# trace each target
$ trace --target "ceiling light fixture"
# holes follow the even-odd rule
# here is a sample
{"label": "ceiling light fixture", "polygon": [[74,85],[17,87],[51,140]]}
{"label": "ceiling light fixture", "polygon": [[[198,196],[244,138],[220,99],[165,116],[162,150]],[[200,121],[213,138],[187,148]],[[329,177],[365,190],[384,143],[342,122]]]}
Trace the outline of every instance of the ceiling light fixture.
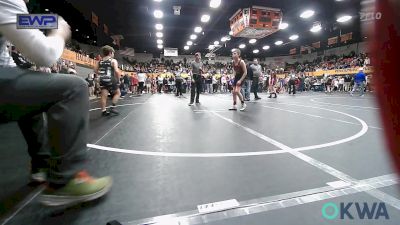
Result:
{"label": "ceiling light fixture", "polygon": [[289,24],[285,22],[283,22],[279,25],[279,29],[283,29],[281,30],[288,28]]}
{"label": "ceiling light fixture", "polygon": [[219,41],[215,41],[214,44],[215,45],[219,45]]}
{"label": "ceiling light fixture", "polygon": [[210,7],[213,8],[218,8],[221,4],[221,0],[211,0],[210,3]]}
{"label": "ceiling light fixture", "polygon": [[193,34],[190,36],[191,41],[192,40],[193,40],[197,39],[197,35]]}
{"label": "ceiling light fixture", "polygon": [[163,48],[163,45],[157,45],[158,48],[161,49]]}
{"label": "ceiling light fixture", "polygon": [[259,53],[259,51],[260,50],[256,49],[254,50],[253,51],[254,55],[255,54]]}
{"label": "ceiling light fixture", "polygon": [[206,23],[210,20],[210,15],[206,14],[204,15],[202,15],[201,20],[201,22]]}
{"label": "ceiling light fixture", "polygon": [[244,44],[240,44],[239,47],[241,49],[245,48],[247,46]]}
{"label": "ceiling light fixture", "polygon": [[263,46],[263,50],[267,50],[270,49],[270,46],[266,45],[267,46]]}
{"label": "ceiling light fixture", "polygon": [[221,42],[226,42],[227,40],[227,38],[226,37],[222,37],[221,40]]}
{"label": "ceiling light fixture", "polygon": [[283,41],[276,41],[275,44],[276,45],[278,46],[283,44]]}
{"label": "ceiling light fixture", "polygon": [[257,42],[257,40],[255,39],[250,39],[249,42],[251,44],[253,44]]}
{"label": "ceiling light fixture", "polygon": [[161,38],[163,37],[163,33],[161,32],[157,32],[156,35],[156,37]]}
{"label": "ceiling light fixture", "polygon": [[200,33],[202,30],[202,28],[200,27],[195,27],[194,30],[195,33]]}
{"label": "ceiling light fixture", "polygon": [[186,50],[189,50],[189,46],[184,46],[185,51]]}
{"label": "ceiling light fixture", "polygon": [[311,17],[316,13],[312,10],[307,10],[303,12],[300,16],[302,18],[306,19]]}
{"label": "ceiling light fixture", "polygon": [[291,40],[296,40],[300,37],[297,35],[293,35],[288,38]]}
{"label": "ceiling light fixture", "polygon": [[191,41],[187,41],[186,45],[187,44],[189,46],[193,45],[193,42]]}
{"label": "ceiling light fixture", "polygon": [[340,23],[344,23],[352,19],[352,16],[346,15],[344,16],[343,16],[337,19],[336,21]]}
{"label": "ceiling light fixture", "polygon": [[157,40],[157,44],[163,44],[163,40],[159,39]]}
{"label": "ceiling light fixture", "polygon": [[309,30],[314,33],[319,32],[322,28],[323,27],[319,24],[317,25],[315,25]]}
{"label": "ceiling light fixture", "polygon": [[155,10],[154,13],[154,17],[157,18],[158,18],[158,19],[163,17],[163,12],[160,10]]}
{"label": "ceiling light fixture", "polygon": [[163,30],[163,25],[161,24],[156,24],[155,26],[156,30]]}

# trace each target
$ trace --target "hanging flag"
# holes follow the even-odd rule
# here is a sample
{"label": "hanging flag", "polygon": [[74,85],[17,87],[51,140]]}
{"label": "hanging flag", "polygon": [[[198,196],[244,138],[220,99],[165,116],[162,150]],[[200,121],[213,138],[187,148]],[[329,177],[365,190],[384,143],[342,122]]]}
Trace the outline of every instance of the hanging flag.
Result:
{"label": "hanging flag", "polygon": [[92,18],[92,23],[94,23],[97,27],[99,23],[99,19],[97,15],[93,12],[91,12]]}
{"label": "hanging flag", "polygon": [[328,41],[328,46],[331,45],[337,44],[338,42],[338,38],[336,35],[335,37],[329,38]]}
{"label": "hanging flag", "polygon": [[305,46],[301,46],[300,51],[302,53],[308,50],[307,49]]}
{"label": "hanging flag", "polygon": [[320,41],[318,42],[312,43],[312,47],[315,48],[319,49],[320,47],[321,42]]}
{"label": "hanging flag", "polygon": [[113,44],[118,45],[116,46],[120,47],[120,41],[125,38],[121,35],[114,35],[110,37],[113,39]]}
{"label": "hanging flag", "polygon": [[107,25],[105,24],[103,24],[103,29],[105,34],[108,34],[109,30]]}
{"label": "hanging flag", "polygon": [[348,43],[346,42],[352,40],[352,35],[353,33],[351,32],[349,33],[347,33],[340,36],[340,38],[342,43]]}

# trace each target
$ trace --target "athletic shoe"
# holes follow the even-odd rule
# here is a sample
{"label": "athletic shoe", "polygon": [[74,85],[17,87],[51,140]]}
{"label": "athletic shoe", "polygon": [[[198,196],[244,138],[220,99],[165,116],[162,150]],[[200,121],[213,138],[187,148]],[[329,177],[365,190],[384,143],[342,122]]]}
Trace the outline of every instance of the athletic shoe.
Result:
{"label": "athletic shoe", "polygon": [[235,111],[237,110],[237,106],[235,105],[234,105],[228,110]]}
{"label": "athletic shoe", "polygon": [[109,111],[109,113],[116,115],[119,115],[119,112],[114,108],[116,107],[111,107]]}
{"label": "athletic shoe", "polygon": [[247,105],[244,103],[243,102],[241,109],[240,107],[240,111],[244,111],[246,109]]}
{"label": "athletic shoe", "polygon": [[102,116],[109,116],[110,115],[110,111],[109,113],[107,110],[102,112]]}
{"label": "athletic shoe", "polygon": [[255,100],[261,100],[261,98],[260,97],[256,97]]}
{"label": "athletic shoe", "polygon": [[200,102],[196,102],[196,104],[202,104]]}
{"label": "athletic shoe", "polygon": [[30,178],[32,179],[30,180],[34,182],[41,183],[46,182],[47,178],[47,169],[41,168],[42,169],[38,169],[32,170]]}
{"label": "athletic shoe", "polygon": [[58,189],[46,188],[40,196],[39,201],[43,204],[47,206],[69,206],[80,203],[94,200],[101,197],[107,193],[110,189],[112,185],[112,177],[93,178],[88,175],[85,171],[83,171],[76,174],[75,178],[71,180],[64,186]]}
{"label": "athletic shoe", "polygon": [[193,106],[195,104],[192,102],[187,105],[189,106]]}

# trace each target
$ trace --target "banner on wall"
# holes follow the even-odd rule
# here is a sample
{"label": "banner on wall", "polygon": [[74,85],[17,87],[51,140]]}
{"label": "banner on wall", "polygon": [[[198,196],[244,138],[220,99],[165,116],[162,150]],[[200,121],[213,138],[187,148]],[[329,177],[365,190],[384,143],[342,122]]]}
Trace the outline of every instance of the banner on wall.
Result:
{"label": "banner on wall", "polygon": [[120,41],[124,39],[123,35],[112,35],[111,37],[113,40],[113,44],[117,45],[119,47],[121,46]]}
{"label": "banner on wall", "polygon": [[337,44],[338,42],[338,38],[336,35],[335,37],[329,38],[328,41],[328,46],[331,45]]}
{"label": "banner on wall", "polygon": [[99,23],[99,19],[97,15],[93,12],[91,12],[92,23],[94,23],[97,27]]}
{"label": "banner on wall", "polygon": [[109,32],[108,26],[105,24],[103,24],[103,29],[105,34],[108,34]]}
{"label": "banner on wall", "polygon": [[318,49],[319,49],[321,45],[320,46],[321,42],[320,41],[318,42],[312,43],[312,47]]}
{"label": "banner on wall", "polygon": [[176,48],[164,48],[164,56],[166,56],[177,57],[178,55],[178,49]]}
{"label": "banner on wall", "polygon": [[340,36],[341,42],[344,43],[348,43],[346,42],[352,40],[352,37],[353,33],[351,32],[349,33],[347,33]]}
{"label": "banner on wall", "polygon": [[[344,75],[351,74],[355,74],[359,73],[358,68],[348,68],[346,69],[326,70],[324,70],[313,72],[306,72],[306,75],[309,76],[315,76],[332,75]],[[368,67],[364,69],[364,73],[369,74],[373,72],[373,71],[372,67]]]}
{"label": "banner on wall", "polygon": [[77,64],[92,68],[97,64],[97,61],[86,56],[75,52],[70,50],[64,49],[64,50],[61,57],[63,60],[67,60],[71,62],[73,62]]}

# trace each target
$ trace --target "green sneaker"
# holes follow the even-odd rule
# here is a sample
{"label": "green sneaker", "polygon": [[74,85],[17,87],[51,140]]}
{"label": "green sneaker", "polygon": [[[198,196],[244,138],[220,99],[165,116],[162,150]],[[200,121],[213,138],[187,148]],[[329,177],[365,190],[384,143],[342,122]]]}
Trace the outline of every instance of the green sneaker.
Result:
{"label": "green sneaker", "polygon": [[47,206],[68,206],[80,203],[85,202],[91,201],[101,197],[107,193],[110,189],[112,185],[112,178],[108,176],[100,178],[92,178],[88,173],[83,171],[78,173],[75,177],[64,186],[58,189],[53,189],[49,188],[45,189],[39,198],[39,201],[43,204]]}
{"label": "green sneaker", "polygon": [[46,169],[40,169],[36,170],[32,170],[31,175],[30,177],[32,182],[41,183],[42,183],[46,182],[47,178],[47,174],[48,170]]}

